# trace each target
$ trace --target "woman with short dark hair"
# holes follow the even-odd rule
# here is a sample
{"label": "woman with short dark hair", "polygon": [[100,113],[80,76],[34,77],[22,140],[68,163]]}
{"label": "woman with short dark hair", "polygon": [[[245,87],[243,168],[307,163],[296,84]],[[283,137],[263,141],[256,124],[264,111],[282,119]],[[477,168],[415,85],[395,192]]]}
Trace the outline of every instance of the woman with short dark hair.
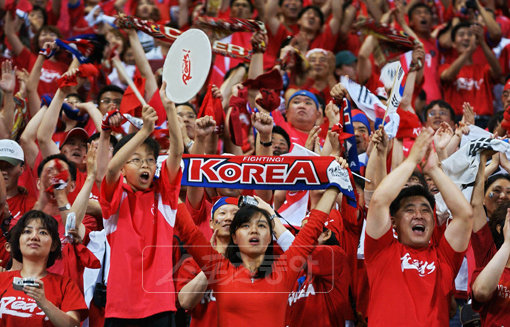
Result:
{"label": "woman with short dark hair", "polygon": [[[47,272],[47,268],[51,266],[57,258],[61,258],[61,244],[58,231],[58,223],[54,218],[39,210],[31,210],[23,215],[10,232],[10,242],[12,257],[21,262],[23,266],[20,271],[10,271],[0,273],[0,296],[1,300],[0,321],[0,326],[77,326],[87,316],[87,308],[83,296],[75,283],[66,277]],[[19,281],[31,281],[31,286]]]}

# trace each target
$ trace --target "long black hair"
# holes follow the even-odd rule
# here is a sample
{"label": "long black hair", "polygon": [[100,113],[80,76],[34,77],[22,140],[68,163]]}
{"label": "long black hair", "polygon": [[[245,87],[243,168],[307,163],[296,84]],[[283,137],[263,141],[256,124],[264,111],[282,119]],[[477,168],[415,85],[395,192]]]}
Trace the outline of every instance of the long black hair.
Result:
{"label": "long black hair", "polygon": [[9,242],[11,247],[11,254],[13,258],[20,262],[23,262],[23,256],[20,249],[19,239],[25,228],[31,220],[40,220],[42,225],[49,233],[52,239],[52,249],[55,245],[55,249],[50,251],[48,258],[46,267],[49,267],[53,265],[56,259],[61,258],[61,243],[58,230],[58,223],[55,218],[39,210],[30,210],[23,215],[12,229],[10,232]]}
{"label": "long black hair", "polygon": [[[234,243],[232,237],[242,224],[249,222],[252,218],[258,214],[260,214],[266,219],[269,226],[271,238],[273,234],[273,229],[269,213],[265,210],[255,206],[247,205],[241,207],[236,213],[230,226],[230,234],[231,238],[228,246],[225,255],[234,266],[238,266],[242,264],[242,261],[238,245]],[[263,261],[254,277],[255,278],[263,278],[266,276],[271,274],[272,270],[272,264],[274,259],[272,239],[266,250]]]}

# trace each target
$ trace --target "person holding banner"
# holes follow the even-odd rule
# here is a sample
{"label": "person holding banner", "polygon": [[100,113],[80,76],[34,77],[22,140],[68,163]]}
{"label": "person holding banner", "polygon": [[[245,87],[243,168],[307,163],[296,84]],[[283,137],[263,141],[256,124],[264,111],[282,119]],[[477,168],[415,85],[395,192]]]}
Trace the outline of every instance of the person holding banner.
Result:
{"label": "person holding banner", "polygon": [[158,116],[154,108],[145,105],[142,110],[143,126],[137,133],[125,136],[114,149],[114,156],[110,161],[102,184],[100,201],[105,221],[104,225],[111,250],[110,269],[108,277],[107,290],[108,294],[105,311],[105,326],[122,326],[126,325],[147,326],[168,326],[172,318],[172,312],[176,310],[174,284],[171,276],[173,228],[180,186],[181,174],[180,164],[183,151],[182,136],[178,125],[175,107],[166,96],[166,82],[162,83],[160,94],[168,119],[170,149],[166,160],[162,165],[159,179],[153,180],[156,169],[156,159],[159,154],[159,145],[150,136],[154,129]]}
{"label": "person holding banner", "polygon": [[[461,192],[442,170],[432,146],[433,132],[431,127],[423,130],[417,139],[407,159],[382,180],[372,196],[367,216],[365,243],[365,259],[370,288],[370,301],[368,316],[372,326],[447,326],[449,319],[448,309],[454,279],[460,267],[470,240],[473,223],[473,210]],[[441,193],[446,204],[452,214],[453,219],[438,242],[430,242],[434,229],[434,197],[420,185],[402,188],[418,163],[422,163],[423,172],[430,176]],[[393,227],[398,235],[398,240],[394,238]],[[388,307],[388,303],[395,304]]]}
{"label": "person holding banner", "polygon": [[[312,252],[323,229],[324,224],[340,190],[340,173],[348,168],[345,160],[339,158],[337,162],[333,162],[328,171],[330,183],[316,207],[311,213],[307,223],[285,254],[276,259],[274,258],[272,241],[273,227],[272,219],[276,216],[275,212],[269,205],[265,206],[267,210],[251,205],[242,206],[237,212],[230,226],[230,242],[224,257],[217,252],[194,224],[185,206],[180,203],[177,215],[176,230],[186,245],[187,249],[207,276],[210,286],[216,294],[218,310],[218,326],[245,326],[252,325],[256,322],[263,322],[267,326],[283,326],[288,296],[308,255]],[[249,297],[245,296],[247,292],[251,293]]]}

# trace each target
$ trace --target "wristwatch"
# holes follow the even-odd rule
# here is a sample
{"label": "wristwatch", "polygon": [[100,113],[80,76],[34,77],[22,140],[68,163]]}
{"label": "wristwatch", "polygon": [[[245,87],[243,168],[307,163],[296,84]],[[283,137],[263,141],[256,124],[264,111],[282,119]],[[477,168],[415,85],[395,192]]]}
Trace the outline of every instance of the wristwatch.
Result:
{"label": "wristwatch", "polygon": [[68,202],[65,206],[59,207],[58,208],[59,211],[64,211],[72,209],[71,208],[71,206]]}

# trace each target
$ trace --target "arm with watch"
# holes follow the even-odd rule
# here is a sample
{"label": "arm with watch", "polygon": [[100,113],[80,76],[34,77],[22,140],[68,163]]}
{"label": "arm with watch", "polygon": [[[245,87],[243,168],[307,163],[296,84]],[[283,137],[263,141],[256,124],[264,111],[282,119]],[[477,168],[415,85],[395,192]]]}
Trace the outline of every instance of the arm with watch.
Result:
{"label": "arm with watch", "polygon": [[70,213],[74,213],[76,218],[74,227],[78,232],[78,234],[82,240],[85,238],[85,227],[82,222],[85,215],[88,203],[89,197],[96,179],[97,167],[97,142],[94,141],[89,145],[87,153],[87,177],[80,191],[73,202],[72,206],[68,203],[67,195],[65,190],[59,190],[55,189],[54,192],[55,197],[62,220],[63,225],[67,226],[67,218]]}
{"label": "arm with watch", "polygon": [[[272,139],[273,119],[269,114],[261,112],[257,112],[252,114],[251,118],[252,126],[257,130],[255,150],[255,154],[261,156],[273,156],[272,143]],[[255,194],[267,202],[272,202],[272,197],[273,195],[272,190],[255,190]]]}

